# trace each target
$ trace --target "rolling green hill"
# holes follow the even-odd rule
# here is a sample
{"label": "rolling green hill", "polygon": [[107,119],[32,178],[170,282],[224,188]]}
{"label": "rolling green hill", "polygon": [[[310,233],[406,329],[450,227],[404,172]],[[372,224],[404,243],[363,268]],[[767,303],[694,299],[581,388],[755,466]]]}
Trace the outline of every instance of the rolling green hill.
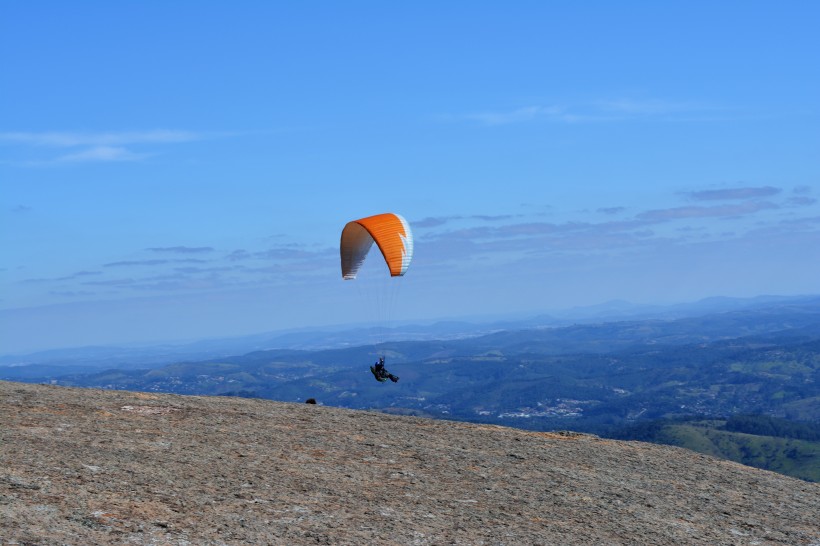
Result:
{"label": "rolling green hill", "polygon": [[[750,466],[770,470],[809,481],[820,482],[820,423],[798,423],[762,416],[741,416],[722,420],[708,420],[693,418],[682,420],[660,420],[641,424],[616,432],[612,436],[619,439],[639,440],[682,447],[702,453],[727,459]],[[771,434],[754,434],[742,430],[767,432]]]}

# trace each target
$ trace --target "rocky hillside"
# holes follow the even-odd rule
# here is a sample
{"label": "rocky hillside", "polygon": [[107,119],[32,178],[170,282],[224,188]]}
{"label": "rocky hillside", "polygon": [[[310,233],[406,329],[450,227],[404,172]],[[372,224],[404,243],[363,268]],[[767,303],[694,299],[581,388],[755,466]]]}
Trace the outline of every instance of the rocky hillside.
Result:
{"label": "rocky hillside", "polygon": [[537,433],[500,427],[418,419],[312,405],[230,398],[146,394],[0,382],[0,544],[437,544],[820,544],[820,486],[675,448],[568,433]]}

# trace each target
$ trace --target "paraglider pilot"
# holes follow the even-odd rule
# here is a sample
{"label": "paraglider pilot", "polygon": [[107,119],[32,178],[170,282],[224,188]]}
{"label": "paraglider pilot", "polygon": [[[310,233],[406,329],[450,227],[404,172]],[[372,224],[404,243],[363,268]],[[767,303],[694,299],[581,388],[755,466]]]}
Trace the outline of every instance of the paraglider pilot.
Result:
{"label": "paraglider pilot", "polygon": [[394,382],[398,382],[399,377],[392,374],[387,371],[384,366],[384,357],[380,357],[378,362],[376,362],[374,366],[371,366],[371,370],[378,381],[383,382],[387,381],[388,379]]}

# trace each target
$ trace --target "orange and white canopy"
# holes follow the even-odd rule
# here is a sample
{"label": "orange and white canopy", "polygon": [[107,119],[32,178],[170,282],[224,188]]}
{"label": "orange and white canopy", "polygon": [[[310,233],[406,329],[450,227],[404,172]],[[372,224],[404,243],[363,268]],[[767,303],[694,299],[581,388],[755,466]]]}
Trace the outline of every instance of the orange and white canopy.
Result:
{"label": "orange and white canopy", "polygon": [[340,246],[340,251],[342,275],[345,280],[355,279],[373,243],[377,244],[392,276],[403,276],[407,270],[413,255],[413,240],[411,231],[408,223],[402,216],[392,213],[386,213],[355,220],[347,223],[342,232]]}

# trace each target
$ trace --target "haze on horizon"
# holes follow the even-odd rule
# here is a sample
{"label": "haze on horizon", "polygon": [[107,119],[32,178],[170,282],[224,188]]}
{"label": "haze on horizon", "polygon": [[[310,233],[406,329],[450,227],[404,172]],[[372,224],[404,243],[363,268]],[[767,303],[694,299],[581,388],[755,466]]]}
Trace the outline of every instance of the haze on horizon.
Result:
{"label": "haze on horizon", "polygon": [[807,0],[780,4],[769,2],[608,3],[600,2],[437,3],[243,4],[4,3],[0,8],[0,223],[0,354],[84,345],[229,336],[299,327],[368,322],[357,291],[341,280],[337,253],[341,229],[348,220],[392,210],[407,218],[416,236],[415,259],[403,281],[399,320],[548,311],[621,299],[637,303],[677,303],[715,296],[820,294],[820,132],[818,128],[820,5]]}

